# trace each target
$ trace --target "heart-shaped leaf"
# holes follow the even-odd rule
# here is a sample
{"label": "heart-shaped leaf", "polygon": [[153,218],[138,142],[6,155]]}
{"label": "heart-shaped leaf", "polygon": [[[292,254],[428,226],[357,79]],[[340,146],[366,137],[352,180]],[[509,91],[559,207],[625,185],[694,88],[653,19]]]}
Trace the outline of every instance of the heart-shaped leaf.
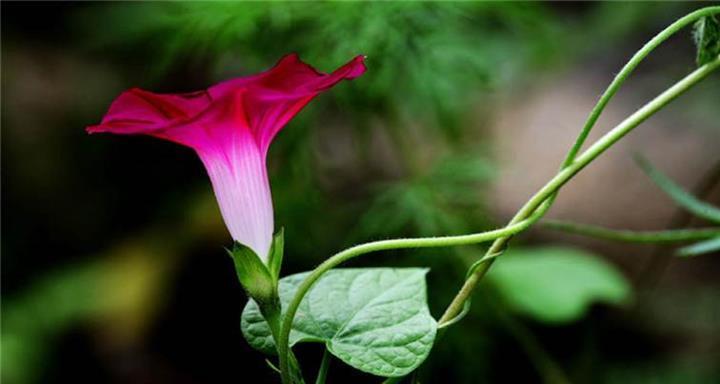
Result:
{"label": "heart-shaped leaf", "polygon": [[[414,269],[369,268],[365,269],[335,269],[328,272],[314,285],[304,298],[296,315],[290,337],[291,345],[301,342],[322,342],[334,356],[357,369],[380,376],[389,377],[403,376],[413,371],[429,354],[436,334],[437,324],[430,314],[427,306],[425,276],[428,269]],[[251,346],[267,354],[275,354],[274,343],[268,327],[255,302],[250,300],[242,313],[242,331]],[[307,273],[300,273],[280,279],[279,291],[282,305],[284,310]]]}

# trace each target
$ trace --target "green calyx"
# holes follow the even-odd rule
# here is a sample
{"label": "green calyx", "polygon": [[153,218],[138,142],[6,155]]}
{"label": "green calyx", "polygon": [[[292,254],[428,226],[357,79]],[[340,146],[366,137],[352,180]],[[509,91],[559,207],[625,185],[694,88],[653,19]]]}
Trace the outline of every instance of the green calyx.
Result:
{"label": "green calyx", "polygon": [[227,250],[234,263],[238,279],[248,296],[262,304],[270,304],[277,301],[278,291],[277,291],[279,276],[283,256],[284,240],[282,228],[274,237],[269,252],[267,266],[253,250],[245,245],[238,242],[234,243],[232,250]]}

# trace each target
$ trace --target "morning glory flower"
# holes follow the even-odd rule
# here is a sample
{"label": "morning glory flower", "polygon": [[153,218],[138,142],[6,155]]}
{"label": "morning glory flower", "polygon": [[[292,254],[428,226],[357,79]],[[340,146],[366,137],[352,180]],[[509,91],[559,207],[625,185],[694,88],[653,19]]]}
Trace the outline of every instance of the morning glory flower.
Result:
{"label": "morning glory flower", "polygon": [[363,56],[358,56],[330,74],[321,73],[301,61],[295,53],[284,57],[271,69],[257,75],[232,79],[198,92],[175,94],[158,94],[135,88],[124,92],[113,102],[101,123],[87,128],[88,133],[106,132],[118,134],[144,134],[182,144],[195,150],[207,170],[225,223],[233,239],[251,249],[266,263],[271,245],[274,227],[273,207],[266,166],[266,155],[273,138],[300,110],[316,96],[344,79],[352,79],[361,75],[366,69]]}

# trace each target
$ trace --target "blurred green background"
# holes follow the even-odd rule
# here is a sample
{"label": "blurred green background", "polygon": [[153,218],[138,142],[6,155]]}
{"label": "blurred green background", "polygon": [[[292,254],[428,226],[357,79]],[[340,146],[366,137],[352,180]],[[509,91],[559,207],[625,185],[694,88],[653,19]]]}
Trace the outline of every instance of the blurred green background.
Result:
{"label": "blurred green background", "polygon": [[[265,70],[290,51],[328,72],[358,54],[367,54],[368,72],[358,80],[342,84],[312,102],[279,136],[270,151],[269,162],[277,225],[286,227],[286,274],[309,270],[335,251],[358,242],[382,238],[469,233],[501,225],[553,173],[598,96],[631,54],[662,28],[702,3],[351,3],[191,3],[2,3],[2,382],[9,384],[78,382],[147,383],[272,382],[277,378],[242,338],[238,319],[246,300],[222,247],[230,244],[202,165],[189,149],[146,137],[87,136],[82,128],[99,121],[114,97],[133,85],[161,93],[199,90],[220,80]],[[418,374],[422,382],[717,383],[720,379],[720,259],[711,257],[674,261],[671,248],[620,245],[534,230],[514,240],[516,247],[493,269],[475,296],[471,313],[442,339]],[[702,198],[717,203],[720,191],[712,181],[720,140],[720,83],[715,75],[661,113],[581,175],[560,196],[551,216],[624,228],[651,229],[704,224],[687,218],[631,163],[630,154],[641,151],[688,189],[704,183]],[[694,53],[689,30],[673,38],[644,64],[601,120],[598,130],[609,127],[693,68]],[[461,284],[466,269],[484,250],[467,246],[461,249],[386,252],[353,262],[352,266],[429,266],[430,306],[437,317]],[[377,382],[336,362],[330,370],[330,382]],[[318,346],[298,346],[299,357],[310,368],[320,359]]]}

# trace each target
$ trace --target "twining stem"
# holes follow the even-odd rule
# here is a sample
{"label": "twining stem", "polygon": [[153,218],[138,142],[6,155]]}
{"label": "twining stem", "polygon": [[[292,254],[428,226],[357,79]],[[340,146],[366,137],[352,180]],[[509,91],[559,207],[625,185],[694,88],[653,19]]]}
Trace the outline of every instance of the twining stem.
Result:
{"label": "twining stem", "polygon": [[693,23],[703,17],[715,14],[720,13],[720,6],[711,6],[694,11],[677,20],[660,32],[644,45],[641,49],[637,51],[618,73],[600,98],[588,117],[583,128],[572,147],[569,151],[564,162],[564,166],[569,165],[575,159],[592,128],[609,101],[616,94],[620,87],[635,69],[648,55],[652,51],[662,43],[680,30]]}
{"label": "twining stem", "polygon": [[302,282],[288,307],[284,317],[277,345],[283,382],[290,383],[291,377],[289,371],[289,336],[293,320],[302,299],[309,289],[325,272],[347,260],[374,251],[405,248],[437,247],[473,244],[491,240],[495,240],[484,257],[485,261],[478,264],[440,320],[440,325],[448,323],[460,313],[465,302],[478,282],[491,266],[495,256],[501,253],[508,241],[513,235],[526,229],[539,219],[550,208],[558,190],[579,171],[643,121],[717,68],[720,63],[720,58],[699,68],[629,117],[602,138],[576,159],[576,156],[605,106],[634,69],[650,52],[674,33],[700,18],[720,12],[720,5],[695,11],[676,21],[656,36],[636,53],[617,75],[592,111],[576,141],[567,155],[560,172],[528,201],[505,228],[471,235],[428,238],[386,240],[359,245],[338,253],[321,264]]}
{"label": "twining stem", "polygon": [[[711,6],[694,11],[683,17],[677,20],[657,34],[632,56],[628,62],[624,65],[604,92],[590,113],[583,127],[561,165],[561,169],[570,165],[575,159],[602,112],[612,98],[638,65],[656,48],[675,33],[703,17],[715,14],[720,12],[720,6]],[[550,196],[537,211],[542,212],[541,217],[551,207],[557,194]]]}
{"label": "twining stem", "polygon": [[677,229],[673,230],[650,231],[615,230],[598,226],[553,220],[544,220],[540,225],[550,229],[562,231],[580,235],[616,241],[638,243],[665,243],[680,242],[696,240],[701,240],[720,236],[720,228]]}
{"label": "twining stem", "polygon": [[[604,92],[590,113],[582,129],[571,148],[568,152],[561,166],[561,171],[573,163],[591,131],[605,107],[638,65],[656,48],[675,33],[703,17],[720,13],[720,6],[712,6],[697,10],[677,20],[656,35],[634,54],[628,62],[624,65]],[[557,191],[554,192],[538,208],[534,210],[537,216],[543,216],[552,205],[557,195]],[[496,241],[497,246],[488,250],[485,257],[489,262],[489,255],[495,256],[503,250],[510,237]],[[484,274],[491,264],[486,262],[478,264],[476,269],[485,269],[485,271],[475,271],[473,273]],[[453,318],[447,318],[443,323],[447,323]]]}
{"label": "twining stem", "polygon": [[[586,166],[615,143],[636,127],[663,107],[706,77],[720,66],[720,55],[711,62],[701,66],[638,110],[597,141],[570,164],[559,172],[524,205],[509,222],[509,226],[520,222],[533,215],[540,205]],[[477,284],[494,262],[494,256],[503,251],[511,237],[502,237],[495,240],[488,250],[485,257],[493,257],[480,265],[466,281],[441,318],[439,324],[449,321],[461,312],[464,304]]]}

